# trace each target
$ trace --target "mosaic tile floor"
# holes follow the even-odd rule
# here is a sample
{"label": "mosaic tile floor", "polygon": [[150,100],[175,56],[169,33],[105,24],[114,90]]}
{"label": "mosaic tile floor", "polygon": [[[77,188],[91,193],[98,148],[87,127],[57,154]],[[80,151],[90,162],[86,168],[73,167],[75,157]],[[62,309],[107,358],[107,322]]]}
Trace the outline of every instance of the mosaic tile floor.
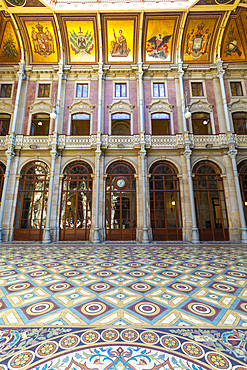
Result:
{"label": "mosaic tile floor", "polygon": [[122,243],[107,243],[98,245],[84,244],[54,244],[49,246],[17,243],[19,244],[1,244],[0,263],[0,363],[0,369],[35,369],[39,370],[52,369],[130,370],[183,369],[227,369],[242,370],[247,368],[247,247],[239,244],[204,244],[198,245],[157,243],[146,245]]}

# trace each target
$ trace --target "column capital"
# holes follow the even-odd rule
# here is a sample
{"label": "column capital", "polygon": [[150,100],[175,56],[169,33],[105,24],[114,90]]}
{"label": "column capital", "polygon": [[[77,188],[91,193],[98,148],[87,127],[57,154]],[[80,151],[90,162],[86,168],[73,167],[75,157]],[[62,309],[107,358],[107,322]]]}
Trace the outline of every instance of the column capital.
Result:
{"label": "column capital", "polygon": [[184,73],[183,67],[183,63],[180,59],[177,64],[178,68],[178,77],[181,78],[183,77]]}
{"label": "column capital", "polygon": [[186,158],[186,159],[190,159],[192,152],[192,151],[189,146],[190,145],[185,145],[185,150],[183,154]]}
{"label": "column capital", "polygon": [[217,68],[217,71],[216,76],[219,78],[223,78],[223,76],[225,72],[225,70],[223,68],[223,61],[220,59],[219,59],[216,64]]}
{"label": "column capital", "polygon": [[25,69],[25,62],[23,61],[22,60],[19,64],[19,69],[17,73],[18,78],[21,80],[26,78]]}
{"label": "column capital", "polygon": [[58,64],[59,69],[58,70],[57,75],[58,73],[58,77],[62,79],[63,77],[63,68],[64,66],[62,61],[61,60]]}
{"label": "column capital", "polygon": [[232,158],[230,159],[235,159],[238,152],[236,148],[234,147],[236,146],[231,145],[233,146],[229,146],[229,150],[227,154]]}

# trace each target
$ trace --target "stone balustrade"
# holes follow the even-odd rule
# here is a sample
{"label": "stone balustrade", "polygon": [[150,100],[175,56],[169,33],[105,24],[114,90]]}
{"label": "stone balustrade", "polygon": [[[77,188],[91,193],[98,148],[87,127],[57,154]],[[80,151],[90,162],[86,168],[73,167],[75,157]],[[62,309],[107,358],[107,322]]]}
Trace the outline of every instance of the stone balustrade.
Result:
{"label": "stone balustrade", "polygon": [[[93,149],[96,147],[97,135],[85,136],[78,136],[58,135],[58,148],[63,149],[68,149],[72,148],[81,149]],[[145,135],[145,139],[147,148],[180,148],[184,146],[184,138],[182,134],[175,135]],[[189,136],[192,148],[218,148],[227,147],[227,134],[211,135],[196,135],[190,134]],[[140,147],[139,135],[124,136],[102,135],[101,138],[102,148],[124,148],[131,149]],[[15,143],[17,149],[50,149],[53,136],[52,135],[44,136],[34,136],[16,135]],[[236,135],[235,133],[234,138],[237,147],[242,148],[247,148],[247,135]],[[5,151],[9,136],[0,136],[0,149]]]}

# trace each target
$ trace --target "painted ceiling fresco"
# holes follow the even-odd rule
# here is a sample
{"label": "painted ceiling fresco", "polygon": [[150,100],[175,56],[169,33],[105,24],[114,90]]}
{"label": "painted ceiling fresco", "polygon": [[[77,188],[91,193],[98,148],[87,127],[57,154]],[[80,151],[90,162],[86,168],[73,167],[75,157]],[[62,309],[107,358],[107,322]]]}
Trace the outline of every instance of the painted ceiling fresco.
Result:
{"label": "painted ceiling fresco", "polygon": [[44,3],[43,5],[39,0],[5,0],[7,6],[10,7],[45,7]]}
{"label": "painted ceiling fresco", "polygon": [[1,19],[0,27],[1,31],[0,38],[0,57],[1,63],[8,63],[15,64],[19,62],[20,60],[20,49],[17,37],[14,30],[12,23],[9,19],[8,21]]}
{"label": "painted ceiling fresco", "polygon": [[29,47],[31,51],[31,63],[36,64],[52,64],[58,62],[58,48],[57,35],[55,32],[55,27],[53,18],[49,18],[41,17],[42,18],[28,19],[22,19],[28,39]]}
{"label": "painted ceiling fresco", "polygon": [[235,3],[235,0],[200,0],[195,4],[198,5],[230,5]]}
{"label": "painted ceiling fresco", "polygon": [[[178,37],[181,26],[182,13],[169,13],[160,15],[148,14],[144,17],[142,44],[142,58],[145,63],[176,63],[178,42],[182,44],[181,54],[183,61],[187,63],[210,63],[214,61],[214,53],[216,42],[218,43],[219,30],[225,13],[221,11],[201,14],[192,12],[187,16],[182,37],[179,42]],[[93,64],[98,62],[99,52],[97,20],[96,15],[85,16],[57,15],[61,31],[63,47],[65,51],[67,64]],[[28,57],[28,64],[56,64],[59,59],[59,47],[57,29],[54,18],[48,14],[34,17],[29,14],[22,14],[15,17],[19,26],[24,47]],[[137,62],[137,42],[139,35],[138,15],[131,15],[129,17],[117,15],[102,15],[102,38],[104,63],[115,64],[129,64]],[[221,57],[224,62],[245,62],[247,58],[247,9],[243,7],[232,12],[225,29],[221,44]],[[20,60],[20,48],[16,32],[10,16],[1,11],[0,40],[0,63],[5,64],[11,63],[16,65]]]}

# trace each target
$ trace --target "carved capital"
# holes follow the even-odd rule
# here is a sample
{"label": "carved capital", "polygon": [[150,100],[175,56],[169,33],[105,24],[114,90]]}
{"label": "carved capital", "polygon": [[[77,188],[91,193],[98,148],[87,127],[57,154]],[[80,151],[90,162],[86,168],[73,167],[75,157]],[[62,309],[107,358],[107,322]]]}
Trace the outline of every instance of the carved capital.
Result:
{"label": "carved capital", "polygon": [[192,152],[189,146],[187,145],[185,145],[185,150],[183,154],[186,158],[186,159],[190,159]]}
{"label": "carved capital", "polygon": [[232,158],[230,159],[235,159],[238,152],[236,148],[234,146],[230,146],[232,147],[229,147],[228,155]]}
{"label": "carved capital", "polygon": [[219,78],[223,78],[223,76],[225,72],[223,68],[223,62],[222,60],[218,60],[216,64],[217,68],[217,71],[216,76]]}

